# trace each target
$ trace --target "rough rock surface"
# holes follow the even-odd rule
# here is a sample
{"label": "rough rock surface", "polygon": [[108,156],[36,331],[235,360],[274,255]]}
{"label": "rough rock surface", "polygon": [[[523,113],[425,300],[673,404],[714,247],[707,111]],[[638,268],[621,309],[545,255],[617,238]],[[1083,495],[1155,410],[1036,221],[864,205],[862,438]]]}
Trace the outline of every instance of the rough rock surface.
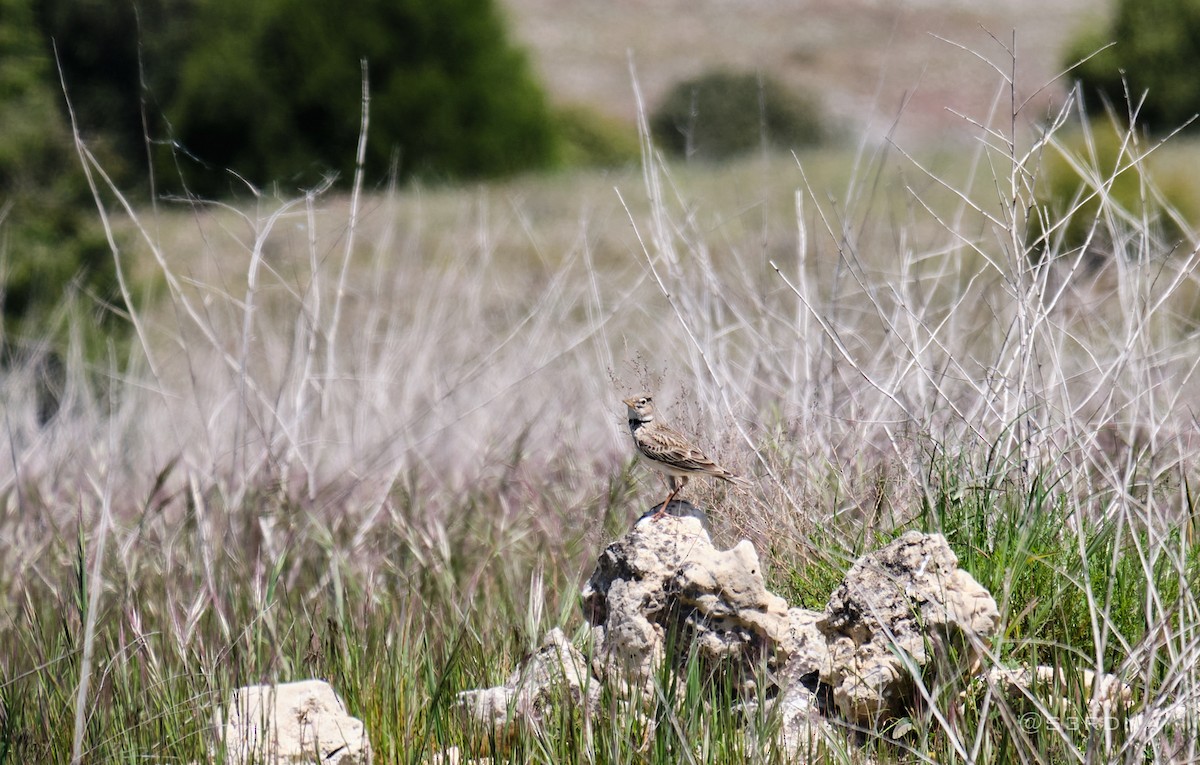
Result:
{"label": "rough rock surface", "polygon": [[823,629],[825,613],[798,608],[792,608],[788,611],[784,630],[780,637],[780,649],[783,655],[787,657],[784,672],[789,685],[797,682],[815,685],[816,679],[831,672],[830,666],[831,658],[827,637]]}
{"label": "rough rock surface", "polygon": [[[698,518],[670,515],[640,521],[628,535],[607,547],[582,592],[584,615],[593,627],[594,646],[593,669],[597,676],[631,690],[651,691],[650,681],[664,655],[676,666],[683,666],[691,648],[706,666],[732,675],[747,693],[753,691],[759,668],[781,671],[793,650],[815,653],[820,642],[813,635],[814,620],[766,589],[758,555],[746,539],[728,550],[716,550]],[[810,657],[805,661],[818,665],[822,659]],[[669,651],[669,640],[679,647]]]}
{"label": "rough rock surface", "polygon": [[880,721],[903,715],[917,697],[912,673],[920,672],[927,682],[977,672],[985,643],[997,630],[999,615],[995,600],[970,574],[958,568],[958,561],[942,535],[909,531],[885,547],[859,558],[831,597],[819,627],[829,638],[830,662],[822,671],[821,680],[833,688],[833,699],[839,713],[850,722],[865,727],[876,727]]}
{"label": "rough rock surface", "polygon": [[518,725],[539,723],[556,700],[567,699],[573,704],[585,705],[590,712],[599,698],[600,686],[590,675],[586,658],[573,647],[561,629],[554,628],[544,637],[541,648],[510,676],[504,685],[490,688],[464,691],[458,694],[456,708],[460,715],[472,724],[490,727],[495,737],[502,739],[513,733]]}
{"label": "rough rock surface", "polygon": [[368,765],[372,760],[372,751],[363,723],[349,715],[343,702],[327,683],[316,679],[285,684],[242,687],[235,691],[225,711],[224,729],[225,763],[270,763],[274,765]]}
{"label": "rough rock surface", "polygon": [[[459,694],[460,713],[501,740],[523,722],[537,722],[563,690],[594,714],[600,687],[612,688],[634,704],[629,711],[637,715],[638,699],[651,699],[662,662],[679,669],[694,655],[723,682],[734,680],[741,687],[744,709],[754,709],[765,698],[781,723],[779,744],[787,761],[806,761],[852,746],[845,723],[868,728],[907,711],[915,701],[914,672],[929,682],[977,671],[983,645],[996,628],[999,615],[991,596],[961,569],[943,537],[911,532],[856,562],[821,613],[792,607],[766,589],[758,555],[747,540],[727,550],[716,550],[700,519],[687,512],[640,520],[628,534],[605,549],[582,593],[582,609],[593,630],[591,666],[557,629],[550,633],[543,648],[502,686]],[[464,753],[446,752],[444,762],[465,761]]]}
{"label": "rough rock surface", "polygon": [[821,758],[831,751],[839,752],[847,749],[846,734],[828,716],[829,712],[819,693],[812,688],[813,683],[792,682],[774,702],[774,711],[778,713],[779,727],[777,745],[783,750],[785,762],[807,762]]}

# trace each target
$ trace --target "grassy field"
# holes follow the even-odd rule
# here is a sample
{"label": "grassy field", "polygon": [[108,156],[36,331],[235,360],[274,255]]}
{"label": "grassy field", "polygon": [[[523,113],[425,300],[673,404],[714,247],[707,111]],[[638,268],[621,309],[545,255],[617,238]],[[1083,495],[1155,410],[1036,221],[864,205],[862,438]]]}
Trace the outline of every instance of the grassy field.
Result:
{"label": "grassy field", "polygon": [[[963,144],[940,153],[849,147],[707,167],[665,165],[648,148],[642,168],[522,179],[474,188],[402,188],[213,204],[126,208],[105,188],[126,275],[160,282],[159,294],[133,310],[138,341],[129,363],[90,365],[68,354],[62,406],[49,422],[39,417],[37,358],[0,376],[0,762],[202,762],[215,743],[213,711],[238,684],[326,677],[367,724],[378,763],[417,762],[451,745],[477,747],[510,762],[735,762],[779,756],[745,735],[697,684],[670,689],[648,715],[611,715],[585,726],[570,713],[511,742],[475,741],[449,711],[456,691],[499,683],[553,625],[583,640],[577,594],[599,551],[661,495],[661,483],[633,461],[620,398],[651,388],[673,422],[755,485],[746,499],[694,481],[689,498],[711,508],[720,544],[750,538],[763,556],[771,586],[794,604],[819,609],[854,557],[911,528],[940,532],[1000,604],[1005,629],[992,646],[995,664],[1044,663],[1064,668],[1065,721],[1080,721],[1090,695],[1081,670],[1117,673],[1152,719],[1200,701],[1194,488],[1200,455],[1194,406],[1200,384],[1200,295],[1191,240],[1168,241],[1151,217],[1121,209],[1083,151],[1071,157],[1093,184],[1074,212],[1036,206],[1039,158],[1074,150],[1019,118],[963,128]],[[903,738],[868,737],[861,751],[828,754],[828,761],[1141,762],[1175,739],[1194,758],[1195,714],[1164,733],[1039,722],[1047,701],[1012,702],[974,684],[939,690]],[[1148,200],[1156,194],[1154,168],[1187,167],[1197,149],[1130,142],[1124,155]],[[1070,217],[1088,214],[1089,244],[1070,248],[1059,237]],[[1044,214],[1052,234],[1040,243],[1027,236],[1029,217]]]}

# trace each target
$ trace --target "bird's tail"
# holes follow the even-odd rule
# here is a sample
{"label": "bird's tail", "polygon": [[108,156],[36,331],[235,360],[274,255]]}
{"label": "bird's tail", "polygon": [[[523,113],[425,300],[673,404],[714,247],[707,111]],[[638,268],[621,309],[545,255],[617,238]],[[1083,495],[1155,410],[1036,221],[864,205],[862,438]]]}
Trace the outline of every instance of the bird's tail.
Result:
{"label": "bird's tail", "polygon": [[724,480],[743,490],[748,490],[752,485],[750,481],[740,476],[729,473],[724,473],[726,474],[719,476]]}

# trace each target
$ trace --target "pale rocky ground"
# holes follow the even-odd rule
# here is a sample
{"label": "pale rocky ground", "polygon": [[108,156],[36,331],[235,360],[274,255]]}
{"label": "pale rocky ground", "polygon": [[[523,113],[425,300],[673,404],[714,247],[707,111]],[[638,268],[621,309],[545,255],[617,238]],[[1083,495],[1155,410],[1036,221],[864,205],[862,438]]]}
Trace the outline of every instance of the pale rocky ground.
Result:
{"label": "pale rocky ground", "polygon": [[[745,539],[725,551],[714,546],[702,520],[689,513],[644,519],[604,550],[580,595],[583,614],[591,627],[590,649],[584,654],[556,627],[545,636],[540,649],[513,669],[504,685],[459,692],[455,706],[466,729],[477,732],[480,751],[498,743],[501,749],[523,729],[537,729],[564,704],[590,717],[617,710],[604,707],[602,688],[610,688],[627,714],[641,715],[658,696],[659,665],[685,672],[689,658],[699,662],[705,678],[733,679],[743,718],[764,720],[777,714],[782,728],[768,747],[781,746],[788,762],[817,762],[830,752],[847,752],[866,741],[861,732],[880,732],[927,701],[939,686],[964,689],[971,683],[1013,704],[1034,705],[1039,719],[1084,719],[1096,730],[1110,729],[1133,701],[1131,689],[1115,675],[1098,676],[1080,667],[1092,694],[1084,710],[1057,692],[1071,684],[1066,672],[1050,667],[1007,667],[997,664],[989,646],[1003,628],[993,596],[963,569],[943,536],[910,531],[857,559],[821,612],[792,607],[765,587],[763,567],[755,548]],[[315,681],[239,689],[216,720],[229,762],[284,762],[308,765],[369,765],[373,760],[367,732],[328,685]],[[1127,718],[1129,737],[1169,763],[1192,750],[1170,727],[1194,713],[1194,704],[1183,698],[1166,716],[1136,712]],[[491,762],[454,748],[434,754],[433,763]],[[669,634],[683,639],[672,647]]]}
{"label": "pale rocky ground", "polygon": [[[1063,47],[1082,29],[1102,27],[1111,12],[1111,0],[906,0],[504,0],[517,38],[529,49],[538,71],[556,102],[588,104],[607,114],[632,121],[637,113],[629,69],[632,58],[643,94],[651,108],[673,83],[716,67],[760,70],[819,95],[829,114],[852,133],[874,139],[886,136],[899,117],[894,136],[899,143],[928,143],[951,133],[962,134],[962,122],[951,110],[978,118],[986,114],[1002,81],[998,72],[971,52],[979,54],[1008,73],[1014,65],[1004,48],[1015,41],[1017,96],[1023,101],[1060,73]],[[1034,114],[1061,95],[1064,88],[1055,85],[1031,101]]]}
{"label": "pale rocky ground", "polygon": [[[928,686],[962,687],[972,681],[992,686],[1001,694],[1017,700],[1065,683],[1050,667],[1006,669],[991,665],[990,643],[1003,627],[994,598],[959,565],[944,536],[911,531],[856,560],[822,612],[793,607],[765,588],[762,564],[754,547],[746,539],[726,550],[716,548],[699,518],[672,515],[659,519],[644,519],[602,553],[581,595],[583,613],[592,628],[590,661],[556,629],[546,636],[542,649],[513,671],[505,685],[460,692],[457,707],[466,724],[485,732],[487,740],[506,740],[523,726],[537,726],[557,704],[568,703],[593,715],[601,712],[601,687],[613,688],[619,697],[647,702],[655,698],[661,663],[682,672],[689,658],[701,663],[703,677],[733,679],[747,718],[764,698],[782,723],[778,742],[790,762],[822,761],[825,751],[845,752],[860,740],[856,732],[880,731],[927,700]],[[1091,724],[1102,725],[1131,699],[1129,688],[1115,676],[1094,677],[1096,691],[1086,713]],[[1151,746],[1173,744],[1141,723],[1135,731]],[[1042,708],[1046,714],[1073,714],[1068,701],[1051,699]],[[441,764],[469,760],[454,749],[434,759]],[[673,653],[668,635],[683,638]]]}

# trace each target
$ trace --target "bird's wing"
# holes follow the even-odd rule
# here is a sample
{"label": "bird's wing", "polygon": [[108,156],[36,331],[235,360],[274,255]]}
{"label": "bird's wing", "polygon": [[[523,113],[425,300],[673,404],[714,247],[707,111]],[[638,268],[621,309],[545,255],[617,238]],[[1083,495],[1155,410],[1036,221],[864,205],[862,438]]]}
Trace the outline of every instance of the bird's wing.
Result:
{"label": "bird's wing", "polygon": [[661,427],[645,434],[638,442],[639,448],[650,458],[684,471],[708,474],[723,479],[732,480],[734,476],[716,464],[697,448],[688,442],[684,436],[673,430]]}

